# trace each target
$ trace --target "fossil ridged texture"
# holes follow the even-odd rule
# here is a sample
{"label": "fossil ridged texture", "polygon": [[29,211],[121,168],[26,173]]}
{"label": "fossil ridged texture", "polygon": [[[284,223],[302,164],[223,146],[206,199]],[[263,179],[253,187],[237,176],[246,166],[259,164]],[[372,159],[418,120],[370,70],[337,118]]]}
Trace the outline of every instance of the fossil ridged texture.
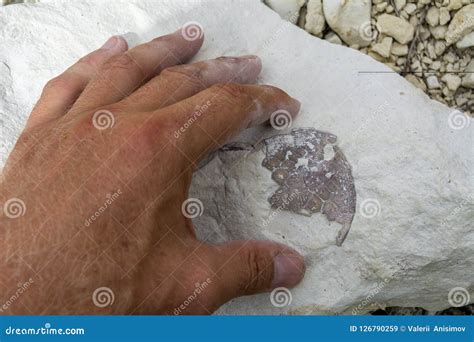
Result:
{"label": "fossil ridged texture", "polygon": [[329,221],[335,221],[343,225],[335,243],[340,246],[346,237],[353,219],[356,207],[356,193],[350,165],[341,150],[335,144],[337,139],[335,135],[310,128],[294,129],[290,134],[276,135],[265,140],[266,152],[266,157],[261,164],[272,172],[272,179],[280,186],[269,199],[271,206],[275,209],[287,210],[308,216],[320,212],[326,216]]}

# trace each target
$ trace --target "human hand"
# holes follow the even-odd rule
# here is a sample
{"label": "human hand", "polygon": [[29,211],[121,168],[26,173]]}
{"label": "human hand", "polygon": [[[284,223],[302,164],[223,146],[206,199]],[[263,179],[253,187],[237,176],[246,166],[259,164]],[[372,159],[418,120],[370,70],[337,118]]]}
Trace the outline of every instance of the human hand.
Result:
{"label": "human hand", "polygon": [[[202,158],[245,128],[265,122],[275,110],[282,109],[296,116],[300,104],[281,90],[270,86],[252,85],[262,68],[257,56],[229,57],[182,65],[198,52],[204,39],[188,40],[178,31],[129,50],[121,37],[113,37],[101,48],[88,55],[47,84],[6,164],[0,189],[0,200],[3,205],[0,234],[0,301],[2,313],[29,314],[208,314],[232,298],[269,290],[276,287],[293,287],[304,275],[304,259],[291,248],[269,241],[234,241],[219,246],[197,240],[192,222],[182,211],[194,169]],[[18,286],[27,282],[29,286],[18,295]]]}

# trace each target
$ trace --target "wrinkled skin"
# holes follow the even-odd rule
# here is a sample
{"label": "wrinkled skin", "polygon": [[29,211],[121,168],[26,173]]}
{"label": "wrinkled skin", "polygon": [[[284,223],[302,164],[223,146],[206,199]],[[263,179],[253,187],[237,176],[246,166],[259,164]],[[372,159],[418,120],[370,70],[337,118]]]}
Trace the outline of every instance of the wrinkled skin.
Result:
{"label": "wrinkled skin", "polygon": [[[270,86],[252,85],[262,67],[257,56],[226,57],[183,65],[197,53],[204,39],[185,40],[180,30],[131,49],[121,37],[113,37],[102,47],[83,58],[59,76],[48,82],[4,168],[0,190],[1,217],[0,240],[0,304],[1,314],[209,314],[232,298],[267,291],[279,286],[292,287],[300,281],[305,271],[303,258],[291,248],[268,241],[236,241],[221,245],[212,245],[196,239],[192,221],[182,210],[195,166],[207,154],[247,127],[264,123],[275,110],[282,109],[296,116],[300,104],[281,90]],[[107,287],[113,300],[105,303],[93,293],[100,287]],[[15,215],[7,205],[12,198],[22,200],[22,215]],[[195,292],[196,284],[204,284],[194,300],[182,305]],[[104,125],[97,115],[106,115],[109,122]],[[26,281],[29,285],[12,299]],[[195,114],[196,108],[205,108],[199,116]]]}

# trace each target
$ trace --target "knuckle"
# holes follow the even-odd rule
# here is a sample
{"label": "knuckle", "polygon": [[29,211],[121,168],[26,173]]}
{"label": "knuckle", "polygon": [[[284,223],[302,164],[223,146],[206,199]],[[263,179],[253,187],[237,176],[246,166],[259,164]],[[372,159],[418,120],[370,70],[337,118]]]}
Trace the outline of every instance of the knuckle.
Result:
{"label": "knuckle", "polygon": [[219,98],[223,98],[228,102],[233,105],[245,105],[251,102],[252,98],[247,89],[244,85],[239,84],[235,83],[228,83],[224,84],[216,84],[209,88],[213,96],[218,96]]}
{"label": "knuckle", "polygon": [[198,86],[202,87],[203,80],[202,75],[202,70],[196,66],[190,65],[181,65],[177,66],[169,67],[162,71],[161,75],[167,80],[175,80],[180,82],[186,82],[194,84]]}
{"label": "knuckle", "polygon": [[43,95],[51,93],[56,94],[59,92],[68,92],[75,91],[78,86],[78,79],[73,74],[69,73],[64,73],[48,81],[45,86],[43,90]]}
{"label": "knuckle", "polygon": [[109,60],[104,63],[102,69],[107,71],[114,72],[124,70],[129,70],[135,67],[136,66],[135,62],[128,52],[123,54],[111,57]]}
{"label": "knuckle", "polygon": [[273,270],[272,263],[261,253],[256,250],[249,250],[246,261],[247,265],[248,273],[247,283],[244,290],[246,294],[250,294],[258,292],[262,289],[268,288],[272,278]]}
{"label": "knuckle", "polygon": [[94,52],[83,57],[79,59],[78,63],[79,65],[83,65],[89,68],[97,68],[99,65],[104,59],[105,51],[98,50]]}

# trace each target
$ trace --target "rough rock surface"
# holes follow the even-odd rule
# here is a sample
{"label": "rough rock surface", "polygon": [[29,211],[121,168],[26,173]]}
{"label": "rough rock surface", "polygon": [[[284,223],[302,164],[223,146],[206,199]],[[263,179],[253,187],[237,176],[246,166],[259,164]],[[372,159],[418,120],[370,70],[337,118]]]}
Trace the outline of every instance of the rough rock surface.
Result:
{"label": "rough rock surface", "polygon": [[269,294],[240,298],[219,309],[221,314],[344,313],[362,313],[384,306],[418,306],[430,310],[441,310],[451,306],[447,296],[451,289],[461,287],[473,298],[474,238],[472,200],[472,182],[473,156],[469,148],[472,143],[474,126],[466,115],[431,100],[422,92],[384,65],[355,50],[325,42],[281,20],[278,15],[255,0],[179,4],[172,1],[94,2],[94,11],[86,2],[10,6],[0,9],[0,27],[21,27],[16,35],[0,39],[0,117],[3,121],[1,159],[5,160],[45,82],[60,72],[82,55],[102,44],[108,36],[134,30],[143,40],[172,31],[189,21],[200,21],[206,32],[206,41],[197,59],[253,53],[262,56],[264,68],[260,81],[281,87],[302,101],[302,111],[291,128],[312,128],[333,134],[351,167],[356,193],[356,210],[350,232],[341,248],[334,244],[341,225],[320,214],[306,216],[283,210],[272,209],[268,199],[278,188],[269,170],[262,165],[265,155],[262,146],[264,138],[285,133],[264,126],[249,130],[233,140],[250,148],[220,150],[210,162],[195,173],[190,196],[199,198],[204,203],[204,213],[195,222],[200,238],[210,242],[252,238],[273,239],[293,246],[306,256],[308,271],[303,282],[291,291],[292,301],[283,308],[272,306]]}
{"label": "rough rock surface", "polygon": [[[472,12],[473,0],[373,0],[371,8],[371,22],[364,22],[359,33],[370,42],[364,48],[349,40],[342,42],[333,28],[327,26],[321,34],[320,30],[324,24],[326,14],[317,7],[322,0],[307,0],[301,9],[297,24],[314,35],[336,44],[347,45],[369,55],[375,59],[386,64],[394,71],[404,76],[412,83],[438,101],[469,114],[474,115],[474,92],[462,84],[456,89],[443,80],[453,80],[444,74],[455,74],[459,77],[467,76],[466,67],[474,56],[474,16]],[[326,3],[335,9],[345,13],[347,22],[351,23],[358,20],[356,11],[345,11],[347,6],[353,6],[359,2],[334,0]],[[390,50],[388,35],[405,43],[394,41]],[[432,88],[425,83],[429,76],[432,83],[440,85]],[[300,0],[286,0],[300,6]],[[290,6],[285,2],[285,8]]]}
{"label": "rough rock surface", "polygon": [[371,31],[370,18],[371,0],[353,0],[349,1],[343,0],[323,0],[323,9],[328,25],[349,45],[356,45],[360,47],[366,46],[370,44]]}

